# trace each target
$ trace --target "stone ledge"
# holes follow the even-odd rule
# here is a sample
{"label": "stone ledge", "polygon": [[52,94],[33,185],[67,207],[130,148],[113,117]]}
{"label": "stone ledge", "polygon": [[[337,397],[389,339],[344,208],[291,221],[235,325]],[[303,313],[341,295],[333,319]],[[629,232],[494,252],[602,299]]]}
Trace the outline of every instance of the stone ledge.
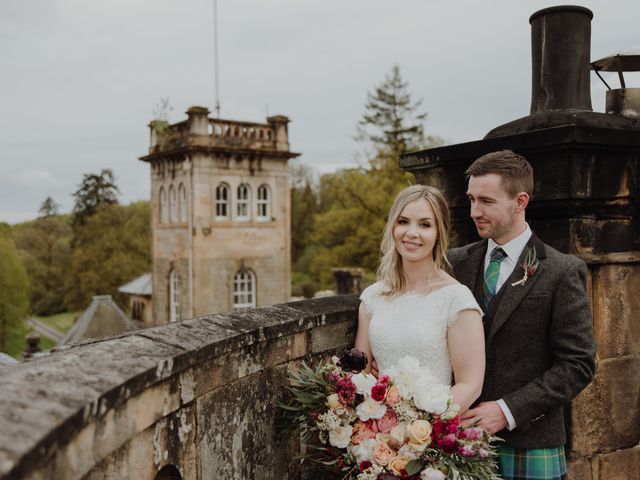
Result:
{"label": "stone ledge", "polygon": [[[155,422],[222,384],[215,381],[203,389],[197,389],[197,379],[207,375],[203,367],[234,352],[263,345],[259,365],[244,370],[245,375],[277,363],[282,363],[308,354],[308,331],[320,326],[342,327],[343,323],[355,324],[359,300],[353,295],[303,301],[199,318],[102,339],[85,341],[79,344],[59,349],[48,355],[0,370],[0,383],[4,386],[0,401],[0,478],[37,477],[49,465],[63,465],[71,461],[74,472],[86,472],[92,462],[99,462],[125,442],[127,437],[149,428]],[[160,410],[143,401],[144,393],[155,390],[176,393],[175,401],[159,406]],[[111,412],[121,419],[117,422],[124,431],[98,448],[96,442],[115,426],[105,425]],[[141,418],[133,419],[122,413],[134,403],[149,410]],[[73,454],[72,441],[87,450],[91,444],[91,452]],[[240,368],[227,379],[232,382],[243,376]],[[268,348],[272,342],[285,348],[282,352]],[[64,460],[60,457],[66,446],[68,451]]]}

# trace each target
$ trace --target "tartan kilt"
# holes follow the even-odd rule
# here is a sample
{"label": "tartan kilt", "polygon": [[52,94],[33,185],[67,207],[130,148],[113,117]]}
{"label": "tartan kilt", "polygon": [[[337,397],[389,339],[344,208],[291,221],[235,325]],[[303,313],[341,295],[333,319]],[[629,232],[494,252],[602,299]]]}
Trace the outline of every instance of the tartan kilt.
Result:
{"label": "tartan kilt", "polygon": [[564,446],[538,449],[531,449],[515,448],[504,444],[499,447],[499,458],[500,474],[504,480],[567,480],[567,467]]}

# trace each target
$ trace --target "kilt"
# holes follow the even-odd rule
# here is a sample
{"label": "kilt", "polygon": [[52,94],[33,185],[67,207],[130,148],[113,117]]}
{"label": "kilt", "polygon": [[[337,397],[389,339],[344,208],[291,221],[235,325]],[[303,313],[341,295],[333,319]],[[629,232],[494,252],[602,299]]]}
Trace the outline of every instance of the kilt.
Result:
{"label": "kilt", "polygon": [[500,474],[504,480],[567,480],[567,470],[564,446],[550,448],[534,449],[527,449],[515,448],[504,444],[499,447],[499,458]]}

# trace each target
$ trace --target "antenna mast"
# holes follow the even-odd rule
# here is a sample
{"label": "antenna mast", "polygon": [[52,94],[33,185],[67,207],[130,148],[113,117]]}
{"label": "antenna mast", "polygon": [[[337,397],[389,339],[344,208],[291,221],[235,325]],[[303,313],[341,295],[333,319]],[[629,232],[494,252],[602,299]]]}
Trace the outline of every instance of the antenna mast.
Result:
{"label": "antenna mast", "polygon": [[213,16],[214,26],[213,30],[214,36],[214,69],[215,101],[215,105],[216,117],[220,120],[220,105],[219,82],[219,76],[218,53],[218,37],[217,14],[217,0],[213,0]]}

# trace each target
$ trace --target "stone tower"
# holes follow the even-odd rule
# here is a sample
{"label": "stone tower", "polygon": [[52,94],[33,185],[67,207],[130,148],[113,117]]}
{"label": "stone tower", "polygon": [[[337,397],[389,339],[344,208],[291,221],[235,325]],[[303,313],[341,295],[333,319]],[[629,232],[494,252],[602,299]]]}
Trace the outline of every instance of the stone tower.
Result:
{"label": "stone tower", "polygon": [[194,106],[187,111],[188,120],[171,125],[161,121],[152,121],[149,153],[139,159],[149,163],[151,169],[153,324],[159,324],[239,308],[285,302],[290,298],[290,205],[288,160],[299,155],[289,150],[287,125],[289,121],[286,116],[272,116],[263,124],[208,118],[208,109]]}

